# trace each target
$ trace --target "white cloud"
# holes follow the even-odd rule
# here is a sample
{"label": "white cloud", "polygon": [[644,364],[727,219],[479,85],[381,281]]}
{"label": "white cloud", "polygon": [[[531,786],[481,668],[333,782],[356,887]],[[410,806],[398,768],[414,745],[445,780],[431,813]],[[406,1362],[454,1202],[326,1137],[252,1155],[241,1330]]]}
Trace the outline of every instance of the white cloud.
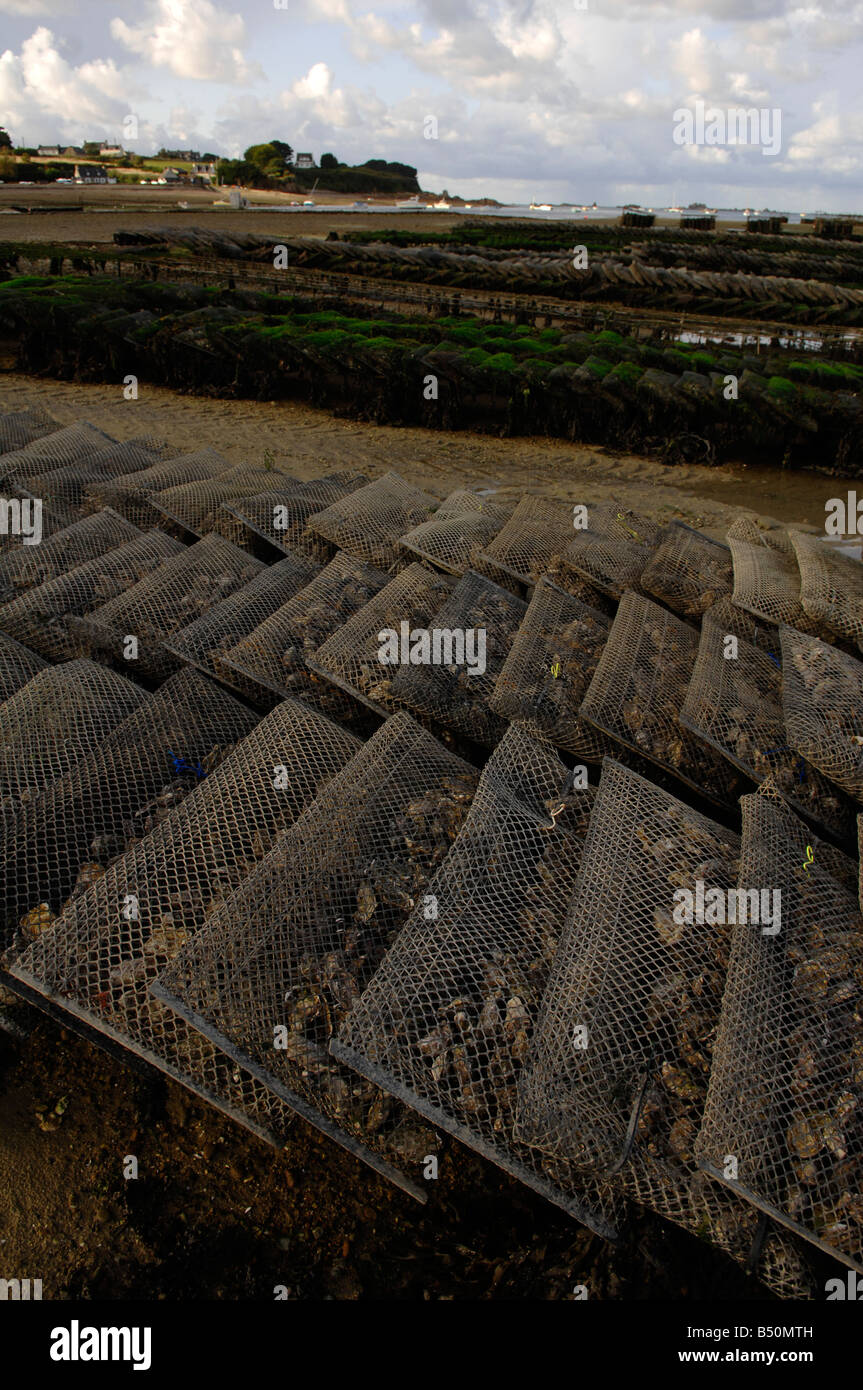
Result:
{"label": "white cloud", "polygon": [[20,139],[25,131],[28,139],[48,141],[59,137],[73,142],[85,136],[97,138],[117,127],[129,109],[129,103],[140,91],[127,73],[108,60],[92,60],[77,67],[71,66],[62,54],[60,44],[51,30],[41,25],[21,46],[19,55],[7,49],[0,57],[0,108],[13,137]]}
{"label": "white cloud", "polygon": [[258,64],[247,62],[244,53],[246,41],[245,23],[241,15],[223,10],[209,0],[151,0],[147,19],[139,25],[128,24],[118,16],[110,22],[111,36],[153,67],[165,68],[180,78],[229,83],[246,83],[263,74]]}

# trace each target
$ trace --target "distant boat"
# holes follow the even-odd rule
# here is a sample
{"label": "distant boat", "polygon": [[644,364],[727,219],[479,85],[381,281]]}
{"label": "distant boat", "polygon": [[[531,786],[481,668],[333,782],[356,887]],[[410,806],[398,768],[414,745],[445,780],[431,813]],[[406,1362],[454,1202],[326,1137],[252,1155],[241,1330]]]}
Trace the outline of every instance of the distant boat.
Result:
{"label": "distant boat", "polygon": [[418,195],[414,195],[406,200],[396,202],[396,207],[399,209],[404,209],[408,210],[420,208],[425,205],[420,204],[419,197]]}
{"label": "distant boat", "polygon": [[451,204],[449,202],[442,200],[439,201],[431,205],[433,210],[446,210],[451,208]]}
{"label": "distant boat", "polygon": [[548,204],[539,204],[532,202],[529,206],[531,210],[539,210],[548,211],[552,210],[552,205]]}
{"label": "distant boat", "polygon": [[305,207],[308,206],[312,206],[312,207],[316,206],[315,201],[311,199],[303,200],[301,205]]}

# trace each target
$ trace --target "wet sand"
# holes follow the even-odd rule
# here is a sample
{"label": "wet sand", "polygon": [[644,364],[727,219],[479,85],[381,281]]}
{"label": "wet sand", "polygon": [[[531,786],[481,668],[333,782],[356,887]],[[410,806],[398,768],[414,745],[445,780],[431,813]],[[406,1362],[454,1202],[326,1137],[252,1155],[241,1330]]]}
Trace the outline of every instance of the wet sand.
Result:
{"label": "wet sand", "polygon": [[740,510],[789,522],[823,525],[827,500],[859,487],[859,480],[829,477],[816,473],[741,466],[663,465],[654,459],[541,437],[501,438],[464,431],[441,432],[418,428],[397,428],[345,421],[301,403],[223,400],[186,395],[142,383],[138,401],[124,401],[121,385],[68,383],[7,372],[0,374],[0,409],[11,410],[39,404],[64,425],[85,418],[119,439],[153,433],[185,452],[210,444],[233,463],[262,462],[266,451],[289,461],[298,477],[314,477],[325,467],[354,468],[375,476],[391,468],[442,498],[455,487],[487,488],[502,498],[515,498],[525,490],[570,503],[619,500],[662,520],[678,518],[720,536]]}

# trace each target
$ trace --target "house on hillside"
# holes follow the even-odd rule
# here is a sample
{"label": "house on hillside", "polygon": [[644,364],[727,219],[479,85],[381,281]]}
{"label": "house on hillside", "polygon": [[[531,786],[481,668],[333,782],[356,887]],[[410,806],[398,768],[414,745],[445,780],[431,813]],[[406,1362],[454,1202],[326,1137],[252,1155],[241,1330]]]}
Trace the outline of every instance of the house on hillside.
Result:
{"label": "house on hillside", "polygon": [[74,167],[74,179],[76,184],[107,184],[109,180],[105,168],[99,165],[81,164],[76,163]]}
{"label": "house on hillside", "polygon": [[57,145],[40,145],[37,149],[37,157],[58,157],[60,154],[60,147]]}
{"label": "house on hillside", "polygon": [[193,164],[191,172],[193,177],[204,180],[211,181],[215,180],[216,176],[216,167],[215,162],[199,162]]}
{"label": "house on hillside", "polygon": [[297,153],[294,160],[294,167],[298,169],[314,169],[316,166],[312,153]]}
{"label": "house on hillside", "polygon": [[160,181],[164,181],[171,184],[181,182],[183,177],[180,171],[173,167],[168,166],[163,169],[161,174]]}
{"label": "house on hillside", "polygon": [[62,153],[65,158],[72,159],[79,158],[84,155],[83,147],[70,146],[63,149]]}
{"label": "house on hillside", "polygon": [[101,158],[122,158],[125,154],[125,150],[120,144],[101,144],[99,152]]}

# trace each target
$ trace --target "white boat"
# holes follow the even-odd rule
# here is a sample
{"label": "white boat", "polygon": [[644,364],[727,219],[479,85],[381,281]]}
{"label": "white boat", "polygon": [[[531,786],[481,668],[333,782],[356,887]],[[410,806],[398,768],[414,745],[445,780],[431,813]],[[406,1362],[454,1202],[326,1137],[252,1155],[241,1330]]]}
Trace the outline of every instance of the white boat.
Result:
{"label": "white boat", "polygon": [[451,203],[441,200],[431,205],[431,210],[447,210],[451,208]]}
{"label": "white boat", "polygon": [[316,206],[315,202],[311,199],[303,200],[301,205],[305,207],[312,207]]}
{"label": "white boat", "polygon": [[552,205],[548,204],[539,204],[532,202],[529,206],[531,210],[535,210],[552,211]]}
{"label": "white boat", "polygon": [[418,195],[414,195],[408,199],[396,202],[396,208],[406,210],[410,210],[421,209],[424,205],[420,203]]}

